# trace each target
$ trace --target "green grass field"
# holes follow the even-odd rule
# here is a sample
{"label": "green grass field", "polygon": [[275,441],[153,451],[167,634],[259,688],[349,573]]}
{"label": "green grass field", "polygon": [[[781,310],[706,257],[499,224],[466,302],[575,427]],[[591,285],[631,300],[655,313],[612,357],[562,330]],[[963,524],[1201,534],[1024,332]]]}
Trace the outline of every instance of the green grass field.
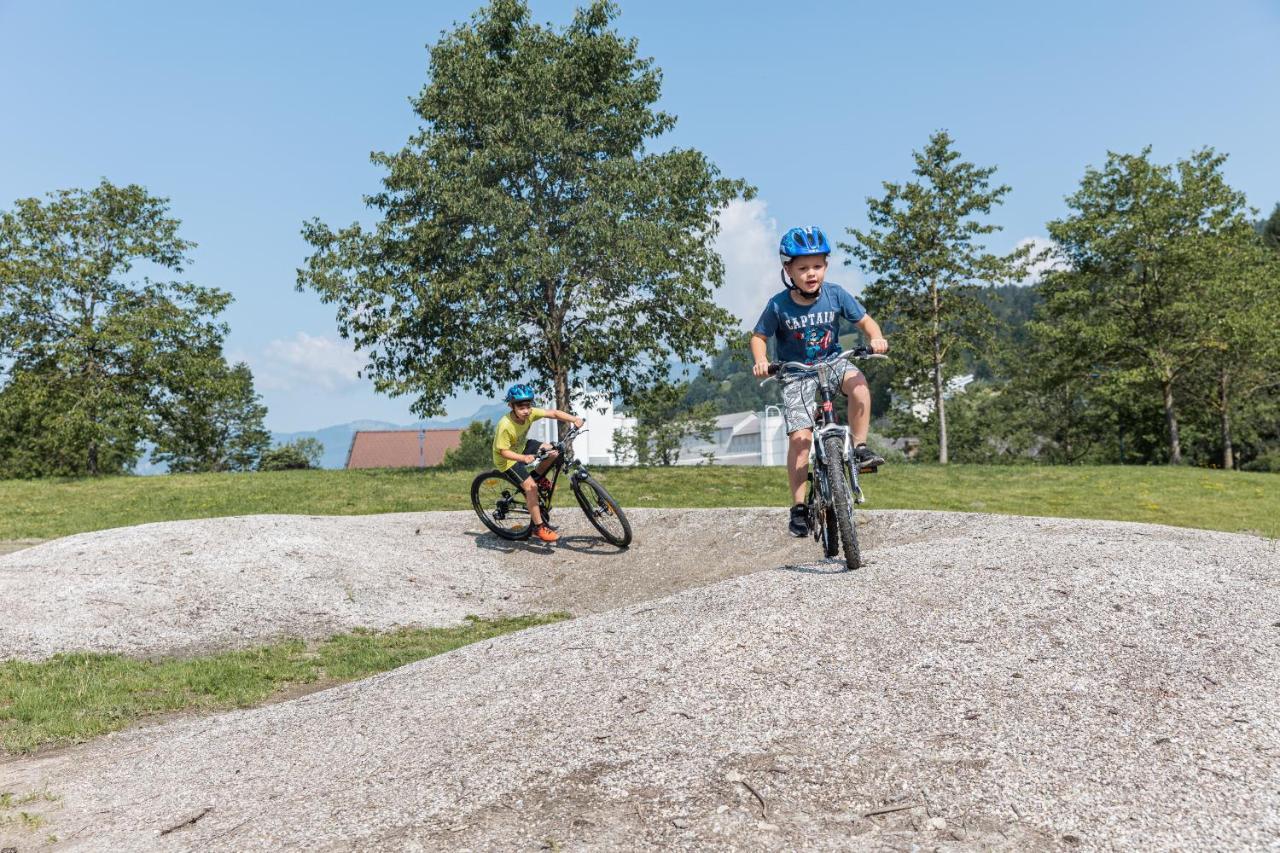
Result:
{"label": "green grass field", "polygon": [[21,753],[52,745],[77,742],[123,728],[147,716],[182,711],[210,711],[261,704],[283,689],[299,685],[325,686],[360,678],[503,634],[568,618],[565,613],[491,620],[470,618],[459,628],[403,629],[384,633],[361,631],[338,635],[319,643],[288,640],[257,648],[186,659],[141,660],[112,655],[79,653],[59,655],[41,662],[0,661],[0,752]]}
{"label": "green grass field", "polygon": [[[59,481],[0,481],[0,539],[52,538],[73,533],[156,521],[250,514],[361,514],[469,508],[470,472],[374,471],[317,471],[83,479]],[[1280,475],[1231,472],[1182,467],[1073,467],[896,465],[864,479],[870,509],[907,508],[1125,520],[1280,536]],[[671,468],[599,468],[594,471],[624,507],[784,506],[789,502],[782,468],[702,466]],[[562,492],[557,502],[573,500]]]}

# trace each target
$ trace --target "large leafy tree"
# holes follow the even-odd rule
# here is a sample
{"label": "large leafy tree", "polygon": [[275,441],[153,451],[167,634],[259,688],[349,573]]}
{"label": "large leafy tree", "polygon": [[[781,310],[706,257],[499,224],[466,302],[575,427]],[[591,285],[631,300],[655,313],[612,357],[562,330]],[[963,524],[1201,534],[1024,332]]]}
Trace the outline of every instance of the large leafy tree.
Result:
{"label": "large leafy tree", "polygon": [[885,196],[868,199],[869,229],[846,229],[856,242],[839,244],[861,262],[863,270],[876,278],[865,290],[866,300],[892,333],[896,380],[914,396],[924,387],[931,387],[938,438],[938,462],[948,463],[947,419],[944,392],[949,378],[959,372],[965,355],[981,354],[992,339],[993,316],[982,297],[982,287],[1022,279],[1031,249],[1025,246],[1003,257],[983,250],[980,239],[1001,229],[983,220],[1011,189],[1007,185],[991,186],[995,167],[979,167],[962,160],[948,133],[941,131],[932,134],[923,151],[913,152],[915,180],[904,183],[884,182]]}
{"label": "large leafy tree", "polygon": [[648,150],[647,144],[673,127],[675,118],[654,108],[660,92],[660,71],[610,26],[618,11],[611,2],[591,2],[562,30],[530,23],[528,5],[520,0],[494,0],[470,21],[443,36],[430,50],[430,81],[412,103],[422,125],[400,152],[373,154],[373,161],[386,169],[382,191],[365,199],[382,217],[371,230],[355,225],[336,231],[314,220],[302,232],[314,249],[297,281],[337,307],[339,331],[370,355],[366,371],[383,393],[413,396],[412,410],[424,417],[441,412],[444,399],[463,386],[495,395],[505,384],[533,375],[550,387],[557,407],[568,410],[579,393],[625,394],[659,380],[671,356],[687,362],[702,357],[730,327],[731,316],[710,300],[724,273],[713,247],[718,212],[728,201],[752,192],[742,181],[728,180],[696,149]]}
{"label": "large leafy tree", "polygon": [[187,282],[132,275],[137,264],[153,274],[181,273],[193,244],[179,236],[179,221],[168,215],[167,199],[153,197],[137,185],[118,187],[105,180],[93,189],[51,193],[46,202],[35,198],[18,200],[12,210],[0,212],[0,361],[8,371],[3,404],[7,433],[0,440],[14,459],[28,459],[24,475],[113,473],[127,470],[136,458],[138,444],[148,431],[150,406],[160,391],[182,382],[181,369],[192,352],[218,354],[225,327],[212,320],[231,300],[227,294]]}
{"label": "large leafy tree", "polygon": [[1149,148],[1136,155],[1111,154],[1103,169],[1088,168],[1078,191],[1066,200],[1074,213],[1047,226],[1070,268],[1049,273],[1042,284],[1047,319],[1075,340],[1084,357],[1101,368],[1142,379],[1158,398],[1164,415],[1168,461],[1174,465],[1182,462],[1180,383],[1203,357],[1213,324],[1211,302],[1225,243],[1241,240],[1250,226],[1244,196],[1227,185],[1220,170],[1225,157],[1206,148],[1170,166],[1153,163]]}

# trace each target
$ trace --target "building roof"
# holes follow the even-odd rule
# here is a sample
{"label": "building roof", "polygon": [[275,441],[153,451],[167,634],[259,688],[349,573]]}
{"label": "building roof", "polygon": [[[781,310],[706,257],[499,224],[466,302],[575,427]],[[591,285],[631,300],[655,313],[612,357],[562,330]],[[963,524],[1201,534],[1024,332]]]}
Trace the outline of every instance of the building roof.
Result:
{"label": "building roof", "polygon": [[446,451],[460,447],[461,429],[425,429],[411,430],[359,431],[354,433],[345,468],[384,468],[429,467],[439,465],[443,460]]}

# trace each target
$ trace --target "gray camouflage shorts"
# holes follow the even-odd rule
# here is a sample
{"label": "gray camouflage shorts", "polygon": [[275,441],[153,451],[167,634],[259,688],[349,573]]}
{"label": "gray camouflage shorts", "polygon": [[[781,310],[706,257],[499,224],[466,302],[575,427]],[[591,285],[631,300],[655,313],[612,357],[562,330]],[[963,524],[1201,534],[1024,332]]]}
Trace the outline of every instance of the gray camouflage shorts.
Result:
{"label": "gray camouflage shorts", "polygon": [[[818,378],[812,375],[803,375],[781,381],[782,406],[787,434],[815,427],[814,415],[817,404]],[[840,384],[851,373],[856,374],[860,372],[845,360],[840,360],[844,365],[844,370],[840,374]]]}

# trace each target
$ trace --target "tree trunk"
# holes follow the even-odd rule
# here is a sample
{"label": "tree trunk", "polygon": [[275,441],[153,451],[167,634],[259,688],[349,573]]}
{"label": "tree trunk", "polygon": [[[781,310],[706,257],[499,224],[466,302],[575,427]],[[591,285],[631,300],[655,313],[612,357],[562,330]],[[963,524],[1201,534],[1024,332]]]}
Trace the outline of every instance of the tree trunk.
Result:
{"label": "tree trunk", "polygon": [[933,305],[933,328],[932,333],[934,396],[936,413],[938,418],[939,452],[939,464],[948,464],[948,443],[943,386],[940,323],[940,312],[939,299],[936,285],[931,285]]}
{"label": "tree trunk", "polygon": [[1229,378],[1226,369],[1221,369],[1219,377],[1219,401],[1221,434],[1223,450],[1222,459],[1222,466],[1224,470],[1234,470],[1234,459],[1230,420],[1229,391]]}
{"label": "tree trunk", "polygon": [[[556,365],[554,378],[556,401],[556,408],[562,411],[572,413],[567,377],[567,372],[563,367]],[[558,422],[558,434],[562,438],[569,428],[569,424],[562,422]]]}
{"label": "tree trunk", "polygon": [[1168,431],[1168,436],[1170,456],[1170,464],[1177,465],[1182,464],[1182,459],[1178,426],[1172,386],[1172,378],[1167,376],[1161,382],[1162,388],[1164,409]]}
{"label": "tree trunk", "polygon": [[[565,412],[571,412],[568,384],[568,372],[564,357],[564,343],[562,338],[564,310],[557,302],[558,289],[556,280],[548,278],[543,281],[543,290],[547,314],[546,333],[551,355],[551,368],[555,397],[555,408]],[[557,422],[557,436],[563,438],[570,426],[564,422]]]}
{"label": "tree trunk", "polygon": [[99,471],[98,446],[96,440],[91,440],[88,446],[88,452],[87,465],[89,476],[97,476]]}

